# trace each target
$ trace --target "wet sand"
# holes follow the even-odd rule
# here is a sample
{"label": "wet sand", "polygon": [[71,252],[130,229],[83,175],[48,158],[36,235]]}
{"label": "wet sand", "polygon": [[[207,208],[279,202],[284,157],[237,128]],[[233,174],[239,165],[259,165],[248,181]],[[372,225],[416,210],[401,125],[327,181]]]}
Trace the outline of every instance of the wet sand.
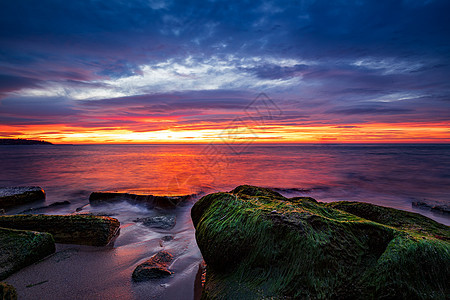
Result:
{"label": "wet sand", "polygon": [[[95,247],[57,244],[57,249],[56,253],[40,262],[25,268],[9,277],[5,281],[15,286],[20,299],[194,299],[194,285],[202,258],[195,242],[193,226],[190,217],[190,209],[192,204],[172,210],[148,210],[142,207],[124,203],[117,203],[93,208],[88,206],[85,211],[96,213],[107,213],[119,219],[121,223],[121,232],[113,244],[106,247]],[[174,256],[174,260],[169,269],[175,273],[171,277],[160,280],[155,280],[139,283],[134,283],[131,278],[134,268],[160,250],[170,251]],[[152,216],[161,214],[176,214],[177,222],[174,228],[170,230],[165,230],[150,228],[132,221],[138,217]],[[169,235],[173,236],[173,240],[163,242],[162,237]]]}

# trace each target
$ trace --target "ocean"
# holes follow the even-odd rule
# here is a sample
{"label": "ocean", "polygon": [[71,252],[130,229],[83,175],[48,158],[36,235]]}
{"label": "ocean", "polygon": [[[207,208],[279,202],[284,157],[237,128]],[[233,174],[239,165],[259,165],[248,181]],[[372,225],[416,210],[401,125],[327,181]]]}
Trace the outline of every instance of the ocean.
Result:
{"label": "ocean", "polygon": [[228,191],[241,184],[247,184],[275,188],[287,196],[305,195],[313,197],[320,201],[362,201],[420,213],[450,226],[450,217],[411,206],[412,201],[450,203],[450,145],[436,144],[341,144],[337,145],[321,144],[293,145],[289,144],[269,145],[211,145],[62,145],[0,146],[0,186],[33,185],[41,186],[47,192],[47,202],[70,200],[74,207],[84,202],[92,191],[121,191],[162,195],[203,194],[218,191]]}
{"label": "ocean", "polygon": [[[46,191],[46,205],[62,201],[70,201],[70,205],[57,206],[38,212],[48,214],[68,214],[81,207],[83,212],[109,215],[121,221],[121,234],[109,248],[57,244],[57,253],[39,263],[25,268],[5,280],[14,285],[23,299],[150,299],[198,299],[199,268],[202,258],[195,242],[195,233],[190,216],[191,203],[172,210],[156,210],[123,202],[91,207],[88,198],[92,191],[115,191],[159,195],[173,195],[196,194],[195,199],[211,192],[228,191],[241,184],[247,184],[273,188],[286,196],[309,196],[323,202],[338,201],[362,201],[419,213],[450,226],[450,215],[411,206],[414,200],[450,204],[450,145],[412,144],[338,144],[286,144],[270,145],[237,143],[233,144],[187,145],[56,145],[0,146],[0,187],[38,185]],[[175,275],[170,278],[154,282],[138,283],[131,282],[131,274],[137,265],[162,249],[172,252],[176,258],[171,268]],[[134,221],[138,218],[163,214],[176,216],[176,226],[169,230],[150,228]],[[29,208],[43,206],[41,202],[8,210],[7,214],[15,214]],[[168,234],[174,239],[166,242]]]}

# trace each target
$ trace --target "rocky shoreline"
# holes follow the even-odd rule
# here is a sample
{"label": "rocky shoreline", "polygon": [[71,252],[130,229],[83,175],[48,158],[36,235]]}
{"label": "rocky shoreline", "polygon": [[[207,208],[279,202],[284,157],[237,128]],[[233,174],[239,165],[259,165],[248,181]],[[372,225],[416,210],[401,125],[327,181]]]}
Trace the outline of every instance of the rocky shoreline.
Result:
{"label": "rocky shoreline", "polygon": [[[112,244],[119,234],[120,222],[115,218],[108,217],[109,213],[98,213],[94,214],[84,211],[84,207],[79,207],[70,215],[49,215],[37,214],[59,206],[66,206],[72,204],[68,201],[56,202],[49,205],[26,209],[20,214],[6,215],[5,210],[37,201],[45,201],[45,191],[39,187],[11,187],[0,189],[0,208],[4,212],[0,217],[0,281],[6,279],[11,275],[21,269],[44,259],[48,259],[50,255],[63,255],[55,252],[55,245],[60,244],[87,245],[101,248]],[[193,195],[179,196],[158,196],[111,192],[92,192],[89,201],[90,207],[97,207],[124,202],[141,205],[151,210],[156,209],[164,211],[173,209],[178,206],[182,206],[191,201]],[[159,279],[170,275],[174,272],[167,270],[174,257],[167,251],[160,251],[142,263],[137,265],[129,278],[136,282]],[[176,224],[176,214],[165,214],[134,219],[133,223],[157,230],[171,230]],[[17,295],[13,286],[1,281],[0,290],[0,299],[16,299]],[[174,236],[168,235],[163,237],[159,244],[162,248],[164,243],[172,243]]]}
{"label": "rocky shoreline", "polygon": [[[450,228],[418,214],[359,202],[343,202],[321,203],[310,197],[287,198],[273,190],[251,186],[240,186],[229,192],[209,194],[197,201],[191,209],[191,216],[195,229],[195,237],[206,264],[206,280],[204,263],[199,266],[195,281],[203,286],[202,299],[301,299],[339,299],[418,298],[447,299],[450,294],[446,279],[450,278]],[[84,207],[80,207],[71,215],[42,215],[33,213],[45,211],[50,205],[27,210],[30,214],[0,215],[0,280],[8,280],[9,275],[54,253],[57,243],[88,245],[100,248],[112,244],[119,234],[120,222],[116,218],[84,212]],[[178,224],[174,208],[186,206],[195,196],[158,196],[111,192],[93,192],[88,201],[94,207],[125,202],[160,210],[160,214],[131,219],[134,225],[166,232],[151,256],[135,262],[128,278],[137,285],[177,279],[177,254],[162,246],[168,243],[175,246],[178,242],[168,232]],[[1,282],[0,287],[0,299],[16,299],[17,294],[11,285]],[[201,297],[197,288],[194,297]]]}

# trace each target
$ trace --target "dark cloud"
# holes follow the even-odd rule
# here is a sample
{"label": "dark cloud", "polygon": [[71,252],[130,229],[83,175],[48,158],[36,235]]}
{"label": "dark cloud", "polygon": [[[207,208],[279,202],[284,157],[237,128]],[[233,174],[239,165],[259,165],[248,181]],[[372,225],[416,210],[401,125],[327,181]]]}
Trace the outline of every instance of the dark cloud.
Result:
{"label": "dark cloud", "polygon": [[[450,26],[446,13],[450,8],[449,1],[406,1],[394,0],[372,1],[265,1],[257,2],[235,1],[162,1],[160,6],[152,5],[151,1],[73,1],[67,2],[45,0],[40,2],[20,0],[16,1],[3,1],[0,5],[0,35],[5,56],[12,59],[20,57],[23,62],[39,54],[76,57],[87,64],[103,58],[111,61],[99,73],[104,72],[118,76],[132,72],[137,64],[153,60],[158,60],[190,54],[216,55],[234,53],[240,56],[253,55],[266,55],[321,58],[326,57],[400,56],[430,55],[444,57],[449,51],[449,40],[443,38],[448,33]],[[18,46],[24,46],[18,55],[16,50]]]}
{"label": "dark cloud", "polygon": [[14,75],[0,74],[0,93],[6,92],[10,92],[18,89],[36,87],[39,80],[31,78],[15,76]]}
{"label": "dark cloud", "polygon": [[0,115],[9,115],[13,116],[16,115],[27,116],[37,118],[68,116],[78,114],[77,110],[73,108],[71,102],[63,98],[55,98],[30,97],[26,98],[9,98],[3,99],[0,105],[1,110]]}
{"label": "dark cloud", "polygon": [[93,101],[91,100],[77,101],[84,106],[105,109],[111,108],[126,107],[137,110],[145,114],[163,112],[172,112],[184,110],[210,110],[214,109],[240,111],[244,109],[250,102],[254,96],[246,92],[229,91],[221,90],[215,90],[213,91],[192,91],[171,93],[159,94],[149,94],[98,100]]}
{"label": "dark cloud", "polygon": [[332,113],[348,115],[363,115],[367,114],[376,115],[396,115],[401,114],[410,113],[413,111],[409,109],[398,108],[378,107],[353,107],[351,108],[346,108],[336,109],[329,111]]}

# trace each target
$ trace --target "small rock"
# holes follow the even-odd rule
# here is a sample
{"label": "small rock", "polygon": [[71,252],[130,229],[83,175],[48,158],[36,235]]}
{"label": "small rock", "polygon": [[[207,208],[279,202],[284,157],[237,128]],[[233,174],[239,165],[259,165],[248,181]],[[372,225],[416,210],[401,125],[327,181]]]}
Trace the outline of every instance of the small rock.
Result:
{"label": "small rock", "polygon": [[171,215],[167,216],[166,215],[162,215],[160,216],[148,217],[135,219],[134,222],[140,222],[144,225],[148,227],[154,228],[167,229],[165,230],[171,229],[175,226],[176,222],[176,217]]}
{"label": "small rock", "polygon": [[169,276],[173,273],[168,270],[168,265],[172,262],[173,258],[172,254],[166,251],[160,251],[154,255],[149,259],[143,263],[137,266],[135,270],[133,271],[132,278],[135,282],[139,282],[146,281],[153,279],[160,279]]}
{"label": "small rock", "polygon": [[173,240],[173,236],[164,236],[164,238],[163,236],[159,242],[160,247],[163,247],[164,246],[164,242],[168,242]]}
{"label": "small rock", "polygon": [[86,204],[82,206],[76,208],[76,212],[82,211],[85,207],[89,205],[90,204]]}
{"label": "small rock", "polygon": [[164,236],[161,238],[162,240],[168,242],[166,241],[170,241],[174,239],[174,237],[169,235],[165,236]]}

